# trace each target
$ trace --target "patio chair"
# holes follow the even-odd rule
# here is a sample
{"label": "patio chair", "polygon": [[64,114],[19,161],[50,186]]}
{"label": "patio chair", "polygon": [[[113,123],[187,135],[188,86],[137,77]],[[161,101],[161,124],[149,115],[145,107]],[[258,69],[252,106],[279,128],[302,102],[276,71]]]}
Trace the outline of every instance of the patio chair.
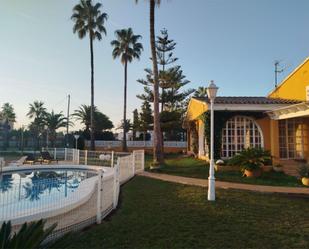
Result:
{"label": "patio chair", "polygon": [[15,161],[11,161],[8,165],[9,166],[19,166],[23,165],[27,158],[27,156],[22,156],[21,158]]}
{"label": "patio chair", "polygon": [[37,161],[34,154],[30,153],[26,154],[25,153],[26,158],[24,162],[22,163],[24,164],[28,164],[32,165],[36,163],[34,162],[38,162]]}
{"label": "patio chair", "polygon": [[48,151],[42,151],[41,154],[42,162],[45,163],[51,164],[49,163],[53,162],[57,162],[58,164],[58,160],[53,158]]}

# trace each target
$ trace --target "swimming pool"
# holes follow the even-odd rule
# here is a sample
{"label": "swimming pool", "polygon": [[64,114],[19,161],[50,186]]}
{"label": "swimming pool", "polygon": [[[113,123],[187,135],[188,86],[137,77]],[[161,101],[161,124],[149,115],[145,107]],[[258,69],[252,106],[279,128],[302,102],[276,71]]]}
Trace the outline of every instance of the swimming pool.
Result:
{"label": "swimming pool", "polygon": [[2,173],[0,176],[0,222],[10,220],[16,224],[20,224],[26,221],[54,216],[73,209],[78,206],[86,202],[94,191],[97,179],[97,172],[93,171],[77,169],[45,169],[33,169],[29,170],[25,169],[16,171]]}

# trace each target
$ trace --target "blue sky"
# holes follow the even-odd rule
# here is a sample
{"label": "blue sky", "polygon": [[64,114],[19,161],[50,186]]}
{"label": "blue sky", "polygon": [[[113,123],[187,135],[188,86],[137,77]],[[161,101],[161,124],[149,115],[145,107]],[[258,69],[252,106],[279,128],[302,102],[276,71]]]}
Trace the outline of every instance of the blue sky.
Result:
{"label": "blue sky", "polygon": [[[179,59],[179,64],[183,66],[184,73],[192,83],[187,87],[196,88],[206,84],[213,79],[219,87],[219,95],[232,95],[264,96],[271,90],[274,84],[273,62],[279,58],[287,69],[279,77],[280,81],[309,55],[309,34],[307,26],[309,22],[309,1],[305,0],[175,0],[165,0],[157,11],[156,30],[167,28],[171,37],[178,43],[175,54]],[[72,32],[72,22],[70,18],[73,6],[78,0],[26,0],[0,0],[1,43],[0,48],[0,103],[9,102],[14,105],[17,115],[17,126],[30,123],[25,115],[28,109],[29,103],[35,100],[43,100],[49,110],[62,111],[66,114],[66,95],[70,93],[72,97],[72,111],[80,105],[90,103],[90,68],[88,39],[80,40]],[[135,5],[133,0],[99,0],[103,5],[104,10],[109,16],[106,26],[108,34],[102,41],[95,43],[95,102],[99,109],[109,116],[116,125],[122,118],[123,92],[123,68],[120,62],[112,59],[110,42],[114,37],[114,31],[121,28],[132,27],[135,33],[143,35],[144,52],[140,61],[136,61],[129,65],[128,113],[130,117],[133,109],[140,107],[140,101],[134,96],[142,91],[142,87],[135,80],[144,76],[144,68],[150,66],[149,32],[148,23],[148,2],[141,0],[139,5]]]}

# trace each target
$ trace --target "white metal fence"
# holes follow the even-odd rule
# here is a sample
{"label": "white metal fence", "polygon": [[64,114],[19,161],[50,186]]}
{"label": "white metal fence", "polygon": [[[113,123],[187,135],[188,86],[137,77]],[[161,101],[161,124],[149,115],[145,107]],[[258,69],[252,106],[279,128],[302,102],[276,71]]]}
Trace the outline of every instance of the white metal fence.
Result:
{"label": "white metal fence", "polygon": [[[127,145],[128,147],[137,148],[149,148],[153,147],[153,141],[127,141]],[[121,147],[122,141],[102,141],[99,140],[95,141],[95,146],[99,147],[112,148]],[[164,147],[169,148],[186,148],[187,144],[187,142],[185,141],[165,141],[164,143]],[[86,146],[90,147],[90,141],[86,141]]]}
{"label": "white metal fence", "polygon": [[65,232],[79,230],[94,223],[100,223],[102,219],[117,207],[119,196],[120,185],[131,179],[136,173],[144,170],[144,151],[142,150],[131,153],[122,153],[90,151],[86,151],[71,149],[49,149],[50,154],[59,162],[54,164],[24,166],[4,167],[0,173],[0,224],[5,221],[11,220],[15,231],[19,229],[22,223],[40,219],[47,219],[46,227],[57,223],[56,229],[48,240],[62,236]]}

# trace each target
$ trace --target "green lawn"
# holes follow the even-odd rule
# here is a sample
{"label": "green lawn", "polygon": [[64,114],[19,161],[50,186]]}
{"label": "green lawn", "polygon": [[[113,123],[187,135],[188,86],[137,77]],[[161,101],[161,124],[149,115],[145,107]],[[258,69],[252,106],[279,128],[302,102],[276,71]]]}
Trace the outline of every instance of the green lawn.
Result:
{"label": "green lawn", "polygon": [[297,198],[232,190],[217,190],[217,202],[207,202],[206,188],[180,185],[142,177],[136,177],[122,188],[120,206],[115,213],[100,225],[93,226],[85,231],[75,234],[58,242],[53,248],[113,248],[117,249],[126,248],[142,249],[185,248],[256,248],[260,249],[277,248],[283,249],[288,248],[309,248],[309,212],[308,199]]}
{"label": "green lawn", "polygon": [[[205,161],[196,159],[191,157],[186,157],[179,155],[166,155],[165,165],[160,169],[155,172],[196,178],[207,179],[209,174],[209,168]],[[284,173],[272,172],[264,172],[262,176],[258,178],[250,178],[242,177],[242,173],[239,171],[224,172],[216,171],[215,174],[216,179],[222,181],[234,182],[263,185],[280,186],[304,187],[301,183],[296,177],[285,175]],[[148,155],[146,159],[145,167],[148,171],[151,163],[152,157]]]}

